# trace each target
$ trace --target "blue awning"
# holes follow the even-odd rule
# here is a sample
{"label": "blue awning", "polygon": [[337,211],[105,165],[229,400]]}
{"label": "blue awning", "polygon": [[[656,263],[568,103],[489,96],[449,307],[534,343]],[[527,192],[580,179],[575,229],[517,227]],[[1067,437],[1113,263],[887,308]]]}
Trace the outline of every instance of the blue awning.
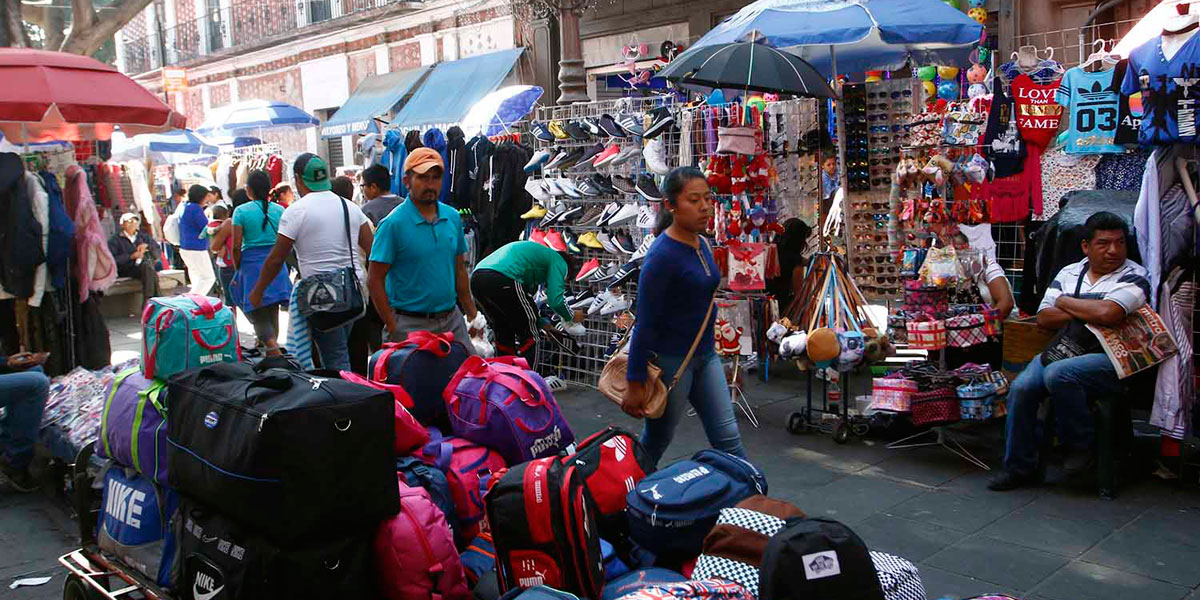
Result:
{"label": "blue awning", "polygon": [[375,133],[379,131],[374,119],[390,112],[393,108],[421,79],[429,70],[428,66],[423,66],[369,77],[360,84],[342,106],[321,128],[322,137],[337,137],[356,134]]}
{"label": "blue awning", "polygon": [[512,70],[524,48],[515,48],[453,61],[439,63],[392,121],[393,125],[408,127],[432,124],[450,124],[462,121],[474,104],[501,85]]}

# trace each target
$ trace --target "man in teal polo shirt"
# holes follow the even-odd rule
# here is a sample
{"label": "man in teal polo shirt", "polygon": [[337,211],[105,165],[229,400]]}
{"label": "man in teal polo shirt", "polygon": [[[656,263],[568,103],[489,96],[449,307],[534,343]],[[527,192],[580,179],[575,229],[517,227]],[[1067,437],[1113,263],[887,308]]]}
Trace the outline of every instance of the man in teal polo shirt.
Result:
{"label": "man in teal polo shirt", "polygon": [[405,183],[409,190],[409,197],[380,222],[372,246],[368,271],[368,288],[385,326],[385,333],[389,341],[402,341],[413,331],[451,332],[473,354],[474,350],[460,304],[473,323],[478,313],[469,288],[469,277],[465,257],[468,250],[459,214],[448,205],[438,202],[444,168],[441,156],[430,148],[419,148],[410,153],[403,166]]}

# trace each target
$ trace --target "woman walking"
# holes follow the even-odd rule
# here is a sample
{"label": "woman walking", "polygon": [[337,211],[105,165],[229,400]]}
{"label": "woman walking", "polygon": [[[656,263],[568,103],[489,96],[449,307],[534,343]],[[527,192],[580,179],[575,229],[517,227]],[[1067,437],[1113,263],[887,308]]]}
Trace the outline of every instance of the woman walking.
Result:
{"label": "woman walking", "polygon": [[271,184],[270,175],[264,170],[254,170],[248,176],[245,190],[249,201],[235,209],[233,219],[233,260],[237,268],[232,287],[235,299],[253,325],[257,339],[264,348],[267,356],[277,356],[282,354],[277,342],[280,304],[286,303],[290,297],[292,285],[285,271],[280,271],[265,290],[261,303],[254,305],[250,299],[250,293],[258,280],[264,262],[275,242],[279,223],[285,208],[268,200]]}
{"label": "woman walking", "polygon": [[[655,229],[656,238],[646,256],[639,278],[636,314],[628,355],[627,388],[622,406],[626,414],[644,419],[648,392],[647,365],[652,359],[662,370],[663,381],[667,386],[683,364],[678,381],[668,396],[665,412],[658,418],[646,418],[641,442],[656,463],[661,459],[670,443],[688,402],[694,407],[701,420],[710,444],[715,448],[744,458],[745,454],[728,389],[723,366],[715,351],[713,341],[713,299],[721,278],[708,241],[702,236],[713,213],[713,197],[703,173],[694,167],[679,167],[670,172],[664,183],[665,208]],[[686,359],[698,336],[699,341],[691,358]]]}
{"label": "woman walking", "polygon": [[188,189],[188,201],[179,219],[179,244],[180,254],[187,268],[188,275],[192,283],[189,293],[203,295],[208,295],[217,279],[213,266],[213,261],[208,250],[209,244],[206,233],[208,222],[204,209],[204,204],[211,191],[201,185],[195,184]]}

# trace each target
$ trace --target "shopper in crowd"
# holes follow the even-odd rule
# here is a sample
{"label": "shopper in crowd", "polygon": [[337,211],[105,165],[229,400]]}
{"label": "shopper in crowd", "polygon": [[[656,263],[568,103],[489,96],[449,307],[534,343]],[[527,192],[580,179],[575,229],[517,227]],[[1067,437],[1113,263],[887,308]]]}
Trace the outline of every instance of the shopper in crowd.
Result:
{"label": "shopper in crowd", "polygon": [[434,149],[420,148],[409,154],[403,165],[405,183],[410,196],[380,223],[370,255],[368,283],[372,299],[378,308],[391,307],[380,311],[389,341],[402,341],[413,331],[428,330],[436,333],[451,332],[473,355],[474,347],[469,340],[469,329],[463,317],[463,309],[473,323],[478,313],[471,295],[466,256],[468,248],[458,211],[438,200],[442,185],[443,159]]}
{"label": "shopper in crowd", "polygon": [[[305,153],[296,158],[293,168],[300,199],[284,210],[279,222],[275,242],[263,264],[258,278],[248,300],[251,306],[263,306],[266,293],[278,276],[289,253],[296,250],[300,277],[309,277],[318,273],[335,271],[351,264],[355,265],[360,281],[364,278],[361,266],[361,256],[371,248],[374,237],[368,221],[357,206],[333,193],[328,168],[324,160],[312,153]],[[340,328],[323,332],[310,327],[311,338],[324,368],[336,370],[350,370],[347,340],[353,323],[348,323]],[[346,213],[349,219],[350,241],[346,232]]]}
{"label": "shopper in crowd", "polygon": [[572,312],[565,300],[566,280],[575,270],[572,259],[566,252],[558,252],[539,243],[530,241],[519,241],[506,244],[482,260],[476,267],[471,276],[471,293],[490,325],[495,336],[495,346],[499,354],[523,356],[533,368],[538,366],[538,310],[532,294],[545,285],[548,306],[566,323],[574,326],[581,335],[584,326],[578,325],[584,318],[584,312],[579,310]]}
{"label": "shopper in crowd", "polygon": [[838,164],[836,151],[831,148],[822,149],[821,177],[822,183],[822,198],[827,201],[831,200],[841,185],[840,178],[837,171]]}
{"label": "shopper in crowd", "polygon": [[639,278],[636,318],[629,347],[627,377],[629,384],[621,407],[628,415],[643,419],[650,389],[647,383],[647,367],[653,356],[662,373],[664,384],[668,386],[699,335],[694,353],[669,396],[664,414],[658,418],[647,418],[640,440],[656,464],[662,458],[689,403],[697,410],[711,446],[738,456],[745,456],[722,364],[712,344],[715,310],[710,310],[721,276],[709,242],[703,235],[713,212],[713,196],[702,172],[694,167],[678,167],[668,175],[663,186],[666,208],[655,228],[656,238],[646,256]]}
{"label": "shopper in crowd", "polygon": [[158,271],[161,254],[159,247],[153,238],[140,230],[140,217],[134,213],[124,213],[119,220],[120,229],[108,242],[109,249],[117,265],[118,276],[137,279],[141,282],[143,299],[148,299],[159,295]]}
{"label": "shopper in crowd", "polygon": [[[187,203],[187,192],[178,180],[172,180],[172,194],[168,201],[167,215],[182,215],[183,210]],[[185,265],[179,251],[179,245],[168,241],[167,251],[170,259],[171,267],[175,269],[184,269]],[[170,220],[171,216],[166,217]]]}
{"label": "shopper in crowd", "polygon": [[386,166],[377,164],[365,169],[362,174],[363,183],[362,190],[367,202],[361,207],[364,213],[376,228],[391,211],[402,203],[405,199],[390,193],[391,175]]}
{"label": "shopper in crowd", "polygon": [[277,341],[279,324],[279,307],[290,299],[292,285],[285,271],[280,270],[266,288],[262,298],[255,302],[240,295],[254,288],[264,264],[276,241],[285,208],[268,200],[271,183],[270,175],[264,170],[253,170],[248,175],[245,191],[248,200],[235,209],[232,221],[232,257],[236,270],[233,288],[237,305],[241,307],[252,324],[259,344],[264,348],[267,356],[276,356],[281,354]]}
{"label": "shopper in crowd", "polygon": [[273,187],[270,192],[270,201],[281,205],[286,209],[294,202],[294,193],[290,184],[282,182]]}
{"label": "shopper in crowd", "polygon": [[[1114,367],[1095,336],[1085,325],[1117,326],[1147,302],[1150,288],[1146,269],[1127,258],[1128,225],[1119,215],[1100,211],[1087,219],[1082,247],[1086,258],[1059,271],[1039,305],[1036,322],[1041,328],[1061,331],[1045,352],[1034,357],[1012,384],[1008,396],[1007,435],[1003,471],[990,482],[988,487],[995,491],[1006,491],[1035,483],[1039,480],[1038,465],[1037,413],[1044,398],[1052,396],[1060,440],[1069,448],[1064,469],[1071,475],[1088,467],[1090,458],[1091,420],[1087,400],[1090,395],[1110,395],[1119,385]],[[1045,362],[1060,345],[1060,341],[1068,342],[1074,356]]]}
{"label": "shopper in crowd", "polygon": [[[218,256],[218,277],[224,293],[225,304],[233,309],[236,315],[237,302],[233,295],[232,282],[237,270],[233,260],[233,225],[232,216],[238,207],[247,202],[248,198],[244,189],[237,189],[230,194],[232,206],[228,217],[223,220],[220,226],[214,233],[210,240],[210,251]],[[228,259],[224,261],[226,266],[221,266],[222,260],[220,256],[223,252],[228,254]]]}
{"label": "shopper in crowd", "polygon": [[767,290],[778,299],[779,306],[784,309],[789,306],[793,298],[794,290],[803,281],[805,269],[808,263],[808,257],[812,250],[807,246],[813,228],[797,218],[792,218],[782,223],[783,231],[777,241],[777,245],[780,267],[780,275],[767,280]]}
{"label": "shopper in crowd", "polygon": [[190,290],[191,294],[208,295],[216,281],[213,263],[208,250],[209,243],[205,232],[208,222],[204,209],[204,204],[211,195],[210,191],[203,186],[195,184],[188,189],[188,201],[179,219],[180,244],[179,242],[180,254],[187,268],[188,275],[192,283]]}
{"label": "shopper in crowd", "polygon": [[354,201],[354,183],[352,179],[347,176],[343,175],[334,178],[331,185],[331,190],[339,196],[347,200]]}
{"label": "shopper in crowd", "polygon": [[206,229],[209,245],[209,252],[213,254],[217,276],[223,299],[227,305],[232,306],[230,288],[234,271],[232,258],[232,240],[230,236],[224,236],[224,243],[220,244],[214,243],[221,231],[230,220],[232,212],[227,204],[217,204],[210,208],[211,218]]}
{"label": "shopper in crowd", "polygon": [[208,188],[209,193],[205,203],[206,206],[214,206],[224,201],[224,196],[221,190],[218,186],[214,185]]}
{"label": "shopper in crowd", "polygon": [[34,455],[34,446],[38,436],[45,404],[48,400],[50,380],[42,373],[41,366],[49,355],[43,354],[21,353],[5,357],[0,356],[0,408],[5,408],[5,415],[0,424],[0,454],[0,470],[13,489],[23,492],[33,492],[38,486],[28,467]]}

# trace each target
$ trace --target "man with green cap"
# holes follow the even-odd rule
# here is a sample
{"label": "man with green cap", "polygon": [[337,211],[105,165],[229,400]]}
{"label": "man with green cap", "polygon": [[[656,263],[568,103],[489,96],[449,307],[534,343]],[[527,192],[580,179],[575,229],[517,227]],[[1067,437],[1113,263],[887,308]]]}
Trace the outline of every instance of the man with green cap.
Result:
{"label": "man with green cap", "polygon": [[[300,198],[287,208],[280,220],[275,244],[263,265],[259,278],[250,297],[255,306],[260,303],[266,288],[281,269],[287,256],[295,249],[301,278],[337,270],[349,264],[355,265],[360,283],[365,280],[363,257],[368,256],[373,240],[373,233],[369,222],[358,206],[331,191],[331,177],[325,161],[310,152],[297,157],[293,170]],[[353,322],[324,333],[310,327],[311,338],[320,355],[321,364],[325,369],[350,370],[348,337]],[[345,211],[349,211],[350,241],[346,240]]]}

